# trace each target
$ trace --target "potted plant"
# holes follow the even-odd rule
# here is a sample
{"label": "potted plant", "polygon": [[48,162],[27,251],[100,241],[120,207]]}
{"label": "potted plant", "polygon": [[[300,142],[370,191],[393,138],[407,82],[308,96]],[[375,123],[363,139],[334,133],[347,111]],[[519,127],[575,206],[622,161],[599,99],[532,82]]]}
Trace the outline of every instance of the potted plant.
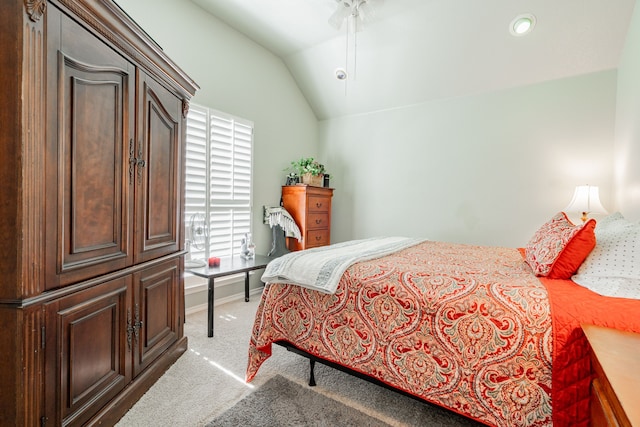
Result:
{"label": "potted plant", "polygon": [[296,161],[292,161],[288,170],[295,172],[300,179],[300,181],[304,184],[321,187],[323,186],[323,181],[325,170],[325,166],[317,161],[312,156],[307,158],[302,158]]}

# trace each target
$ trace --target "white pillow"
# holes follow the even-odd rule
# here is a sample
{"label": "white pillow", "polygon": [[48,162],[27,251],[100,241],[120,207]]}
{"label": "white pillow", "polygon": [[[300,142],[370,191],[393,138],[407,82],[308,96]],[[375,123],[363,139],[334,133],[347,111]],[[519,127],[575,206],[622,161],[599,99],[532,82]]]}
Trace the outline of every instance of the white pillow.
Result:
{"label": "white pillow", "polygon": [[640,299],[640,223],[632,223],[627,220],[618,212],[606,217],[598,222],[595,229],[596,241],[596,246],[572,278],[573,281],[597,293],[607,296],[636,299]]}

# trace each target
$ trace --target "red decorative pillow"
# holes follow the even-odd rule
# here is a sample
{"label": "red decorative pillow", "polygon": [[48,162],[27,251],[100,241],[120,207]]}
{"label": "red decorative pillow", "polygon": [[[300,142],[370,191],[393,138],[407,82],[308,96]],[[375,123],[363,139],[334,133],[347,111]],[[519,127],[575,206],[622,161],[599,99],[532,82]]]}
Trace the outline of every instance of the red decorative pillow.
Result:
{"label": "red decorative pillow", "polygon": [[542,276],[554,279],[570,279],[595,246],[596,242],[594,230],[596,223],[592,218],[582,225],[574,225],[562,211],[538,229],[525,248],[525,260],[532,269],[536,276]]}

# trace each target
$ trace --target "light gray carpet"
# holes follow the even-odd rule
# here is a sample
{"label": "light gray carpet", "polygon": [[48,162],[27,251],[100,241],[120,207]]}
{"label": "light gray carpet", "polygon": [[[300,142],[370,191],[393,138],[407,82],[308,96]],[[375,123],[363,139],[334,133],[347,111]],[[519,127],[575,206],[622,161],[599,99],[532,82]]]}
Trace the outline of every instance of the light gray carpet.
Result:
{"label": "light gray carpet", "polygon": [[301,386],[277,374],[259,389],[242,400],[211,422],[207,427],[226,427],[249,426],[262,427],[285,426],[304,426],[327,427],[333,426],[350,427],[390,427],[387,423],[371,417],[340,402],[314,392],[310,388]]}
{"label": "light gray carpet", "polygon": [[264,363],[253,382],[249,384],[244,383],[249,339],[259,296],[253,296],[248,304],[241,300],[216,307],[215,335],[212,339],[206,336],[206,310],[187,316],[184,333],[188,336],[189,344],[187,352],[176,362],[118,423],[118,427],[177,427],[206,426],[253,393],[257,394],[271,379],[279,375],[305,389],[309,389],[317,399],[327,398],[364,413],[367,417],[392,426],[479,426],[479,424],[447,411],[415,400],[323,365],[316,363],[316,387],[308,388],[308,360],[274,344],[272,357]]}

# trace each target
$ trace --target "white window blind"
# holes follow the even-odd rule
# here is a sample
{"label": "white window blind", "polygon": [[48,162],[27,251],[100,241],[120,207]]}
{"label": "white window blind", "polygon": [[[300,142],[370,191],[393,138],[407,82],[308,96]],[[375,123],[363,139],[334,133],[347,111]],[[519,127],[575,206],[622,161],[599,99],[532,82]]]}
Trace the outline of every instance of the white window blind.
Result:
{"label": "white window blind", "polygon": [[242,237],[251,230],[253,123],[221,112],[192,104],[187,117],[186,158],[185,227],[187,240],[191,242],[191,257],[195,259],[213,256],[229,256],[239,254]]}

